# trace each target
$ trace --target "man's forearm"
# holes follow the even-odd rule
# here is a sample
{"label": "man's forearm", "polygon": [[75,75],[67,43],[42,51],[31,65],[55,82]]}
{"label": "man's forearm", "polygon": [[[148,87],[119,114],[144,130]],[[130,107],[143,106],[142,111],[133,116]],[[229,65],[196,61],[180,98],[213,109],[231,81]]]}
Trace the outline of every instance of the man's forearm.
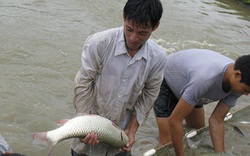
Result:
{"label": "man's forearm", "polygon": [[130,120],[126,128],[127,131],[128,129],[128,133],[132,133],[135,134],[139,126],[139,124],[137,120],[136,115],[133,115]]}
{"label": "man's forearm", "polygon": [[224,122],[215,122],[214,120],[214,122],[210,124],[209,129],[210,127],[210,134],[212,139],[213,147],[214,145],[214,150],[217,152],[223,152],[225,151],[224,144]]}
{"label": "man's forearm", "polygon": [[182,142],[183,138],[182,139],[183,134],[183,129],[182,122],[177,122],[179,123],[173,123],[169,125],[170,127],[171,136],[172,142],[173,143],[176,155],[177,156],[184,156],[183,140]]}

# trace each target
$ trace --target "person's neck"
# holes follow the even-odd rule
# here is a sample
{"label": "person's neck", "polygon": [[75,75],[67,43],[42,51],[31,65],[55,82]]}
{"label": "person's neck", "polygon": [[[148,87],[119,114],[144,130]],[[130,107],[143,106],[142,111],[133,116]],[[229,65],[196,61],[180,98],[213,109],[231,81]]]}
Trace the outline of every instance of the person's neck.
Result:
{"label": "person's neck", "polygon": [[137,52],[139,50],[132,50],[128,51],[128,54],[133,58]]}
{"label": "person's neck", "polygon": [[228,92],[231,90],[231,80],[230,80],[234,73],[234,64],[229,64],[224,75],[222,83],[222,87],[223,91],[227,93]]}
{"label": "person's neck", "polygon": [[139,50],[141,48],[135,49],[131,49],[127,47],[128,54],[132,57],[130,58],[133,58]]}

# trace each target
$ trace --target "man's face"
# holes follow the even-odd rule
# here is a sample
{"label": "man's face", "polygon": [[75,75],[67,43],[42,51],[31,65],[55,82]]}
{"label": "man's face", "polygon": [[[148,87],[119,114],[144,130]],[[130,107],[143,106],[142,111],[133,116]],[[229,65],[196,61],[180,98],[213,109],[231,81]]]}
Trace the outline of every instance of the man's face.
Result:
{"label": "man's face", "polygon": [[239,82],[237,85],[236,83],[232,89],[233,90],[236,92],[241,93],[239,94],[249,95],[250,91],[250,86],[248,86],[244,83]]}
{"label": "man's face", "polygon": [[235,73],[234,78],[234,80],[231,85],[232,90],[241,94],[248,95],[250,92],[250,86],[249,86],[244,83],[240,82],[241,78],[241,76],[240,71],[239,73]]}
{"label": "man's face", "polygon": [[150,21],[147,25],[147,27],[142,26],[132,22],[131,20],[126,20],[125,18],[124,23],[124,32],[126,43],[126,44],[128,51],[132,50],[138,50],[142,44],[143,44],[148,40],[151,35],[152,32],[156,29],[158,25],[154,28],[153,29],[150,23]]}

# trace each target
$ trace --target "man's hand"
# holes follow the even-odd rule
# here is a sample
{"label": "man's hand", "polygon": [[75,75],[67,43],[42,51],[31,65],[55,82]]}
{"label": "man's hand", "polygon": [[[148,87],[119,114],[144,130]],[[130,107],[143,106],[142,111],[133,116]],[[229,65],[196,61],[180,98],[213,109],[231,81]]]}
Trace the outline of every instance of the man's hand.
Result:
{"label": "man's hand", "polygon": [[133,115],[130,120],[127,126],[126,125],[126,129],[124,130],[128,137],[129,141],[126,145],[126,146],[121,149],[123,151],[127,152],[131,151],[131,149],[135,141],[135,135],[137,130],[139,126],[136,116],[137,115]]}
{"label": "man's hand", "polygon": [[129,133],[128,129],[127,131],[126,129],[125,132],[128,136],[129,140],[130,141],[126,144],[127,145],[120,150],[127,152],[131,151],[131,149],[135,141],[135,134],[133,133]]}
{"label": "man's hand", "polygon": [[89,133],[84,139],[80,139],[81,142],[87,144],[93,145],[97,145],[99,142],[98,137],[97,139],[97,134],[96,134],[93,132]]}

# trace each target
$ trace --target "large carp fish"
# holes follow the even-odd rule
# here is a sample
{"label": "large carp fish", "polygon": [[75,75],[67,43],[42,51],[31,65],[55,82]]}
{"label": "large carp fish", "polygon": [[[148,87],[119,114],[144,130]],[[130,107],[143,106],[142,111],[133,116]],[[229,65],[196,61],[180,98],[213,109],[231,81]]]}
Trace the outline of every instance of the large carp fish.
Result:
{"label": "large carp fish", "polygon": [[48,147],[48,156],[50,156],[54,147],[61,141],[66,139],[75,138],[81,138],[85,137],[89,133],[93,132],[97,135],[99,142],[103,143],[111,147],[119,149],[120,148],[124,147],[128,141],[128,137],[123,130],[122,130],[116,125],[111,121],[106,118],[105,118],[98,115],[87,114],[89,115],[78,116],[69,120],[64,120],[64,124],[60,127],[51,131],[34,133],[33,136],[33,144],[36,144],[41,141],[46,143]]}

